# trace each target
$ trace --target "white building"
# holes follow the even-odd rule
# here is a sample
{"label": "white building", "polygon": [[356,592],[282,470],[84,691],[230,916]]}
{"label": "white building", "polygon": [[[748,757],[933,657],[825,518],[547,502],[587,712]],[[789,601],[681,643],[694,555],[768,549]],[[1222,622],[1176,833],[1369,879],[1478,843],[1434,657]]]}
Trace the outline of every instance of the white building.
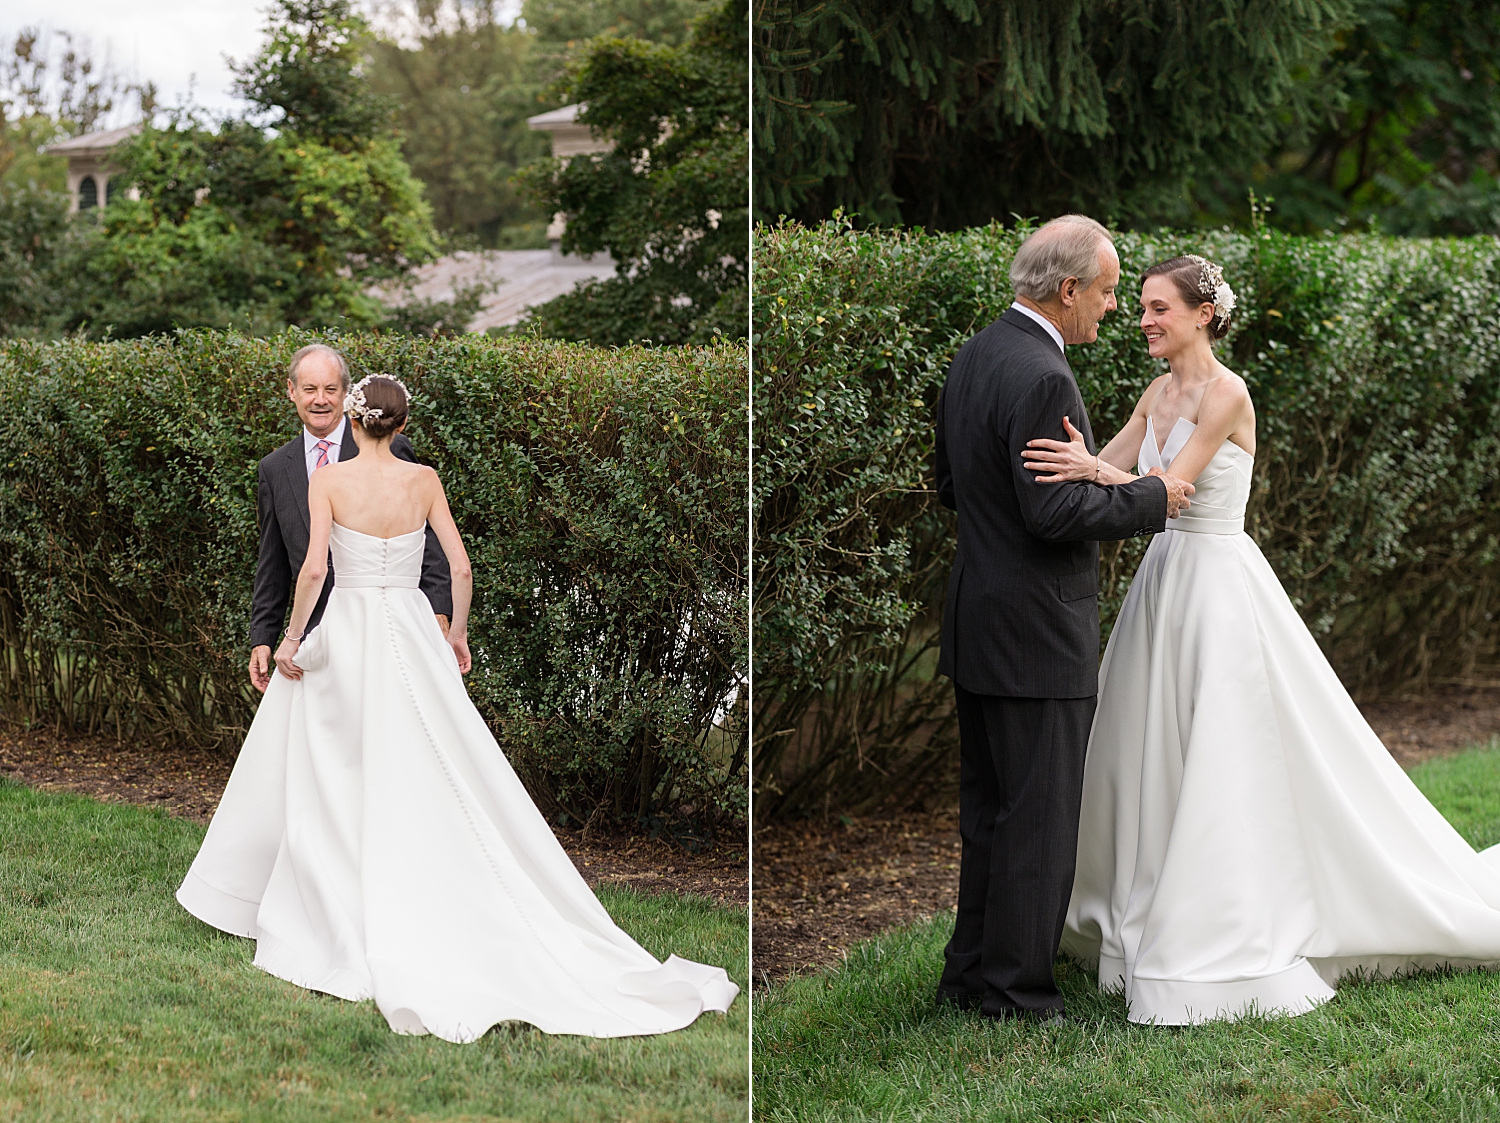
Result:
{"label": "white building", "polygon": [[[559,213],[548,228],[549,250],[458,252],[416,269],[411,294],[417,298],[450,299],[457,287],[485,280],[496,287],[485,296],[481,312],[469,325],[470,330],[479,331],[520,321],[528,308],[569,292],[581,281],[607,278],[615,273],[614,263],[607,253],[584,256],[561,253],[560,241],[565,224]],[[73,213],[105,205],[118,191],[114,181],[121,169],[109,162],[109,153],[116,145],[139,132],[142,126],[138,124],[77,137],[48,146],[46,151],[68,158],[67,185]],[[572,105],[528,118],[529,128],[550,134],[554,155],[562,158],[610,150],[611,142],[595,138],[588,126],[576,121],[581,105]]]}
{"label": "white building", "polygon": [[67,160],[67,188],[70,198],[70,211],[74,213],[102,206],[115,196],[116,186],[113,181],[120,169],[109,162],[109,154],[116,145],[141,131],[142,126],[138,123],[122,128],[79,136],[47,146],[44,152],[65,156]]}
{"label": "white building", "polygon": [[[613,147],[612,142],[596,138],[589,126],[578,121],[578,115],[585,107],[578,103],[527,118],[528,129],[549,133],[551,138],[552,155],[558,159],[609,151]],[[552,248],[560,254],[560,240],[566,224],[563,214],[559,213],[553,216],[546,235]]]}

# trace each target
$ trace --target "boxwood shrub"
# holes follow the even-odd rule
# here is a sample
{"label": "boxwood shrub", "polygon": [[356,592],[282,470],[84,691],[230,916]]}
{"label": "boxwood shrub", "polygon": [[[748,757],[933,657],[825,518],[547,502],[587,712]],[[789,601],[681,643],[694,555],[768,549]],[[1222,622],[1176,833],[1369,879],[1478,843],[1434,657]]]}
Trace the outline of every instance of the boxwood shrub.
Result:
{"label": "boxwood shrub", "polygon": [[[1493,239],[1413,240],[1368,236],[1296,237],[1263,231],[1120,236],[1121,309],[1105,318],[1097,343],[1068,348],[1100,442],[1119,430],[1138,395],[1162,367],[1148,357],[1137,327],[1138,277],[1150,263],[1195,251],[1222,263],[1241,303],[1221,358],[1248,380],[1259,418],[1257,467],[1247,526],[1348,687],[1357,694],[1496,679],[1500,520],[1500,245]],[[946,771],[954,736],[948,683],[933,676],[937,615],[953,551],[953,521],[931,492],[932,410],[957,346],[1009,306],[1008,265],[1027,225],[952,233],[863,232],[837,220],[811,229],[792,224],[757,231],[754,287],[755,730],[757,817],[916,799]],[[1101,607],[1106,634],[1146,543],[1142,539],[1103,550]]]}
{"label": "boxwood shrub", "polygon": [[[743,347],[599,349],[544,341],[352,335],[322,338],[344,350],[355,373],[395,373],[414,390],[410,435],[419,456],[439,470],[475,568],[470,694],[544,808],[565,821],[604,816],[702,825],[743,812],[748,724],[732,703],[747,666],[746,371]],[[287,359],[315,336],[293,332],[268,340],[196,330],[173,338],[101,343],[6,343],[0,353],[0,706],[10,719],[137,738],[236,748],[257,703],[247,676],[249,605],[257,547],[256,461],[300,430],[284,390]]]}

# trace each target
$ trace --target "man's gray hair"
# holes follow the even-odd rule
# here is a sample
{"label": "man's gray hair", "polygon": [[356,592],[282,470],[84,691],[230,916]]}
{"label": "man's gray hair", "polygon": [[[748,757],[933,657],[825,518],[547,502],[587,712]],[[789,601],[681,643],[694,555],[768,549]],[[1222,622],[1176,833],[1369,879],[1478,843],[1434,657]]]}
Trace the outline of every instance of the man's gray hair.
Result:
{"label": "man's gray hair", "polygon": [[1061,285],[1069,278],[1076,278],[1080,286],[1085,288],[1092,284],[1100,272],[1099,249],[1101,242],[1113,244],[1110,234],[1102,224],[1084,215],[1070,214],[1056,218],[1035,231],[1021,246],[1013,259],[1009,274],[1015,293],[1040,303],[1057,298]]}
{"label": "man's gray hair", "polygon": [[324,344],[314,343],[299,349],[291,358],[288,369],[288,380],[294,382],[301,362],[310,355],[317,353],[331,355],[338,364],[342,389],[346,394],[350,387],[350,375],[348,365],[343,355],[337,350]]}

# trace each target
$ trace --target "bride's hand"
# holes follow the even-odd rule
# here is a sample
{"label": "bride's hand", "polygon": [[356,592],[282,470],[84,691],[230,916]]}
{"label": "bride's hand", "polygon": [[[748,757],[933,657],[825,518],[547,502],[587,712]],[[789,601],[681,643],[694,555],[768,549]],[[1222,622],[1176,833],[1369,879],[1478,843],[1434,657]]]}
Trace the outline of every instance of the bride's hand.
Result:
{"label": "bride's hand", "polygon": [[293,661],[300,646],[300,641],[289,637],[283,639],[275,654],[274,659],[278,670],[287,678],[294,681],[301,678],[303,671]]}
{"label": "bride's hand", "polygon": [[458,663],[461,674],[466,674],[471,670],[472,661],[467,642],[466,633],[455,632],[451,628],[446,638],[449,645],[453,651]]}
{"label": "bride's hand", "polygon": [[1022,454],[1024,467],[1037,473],[1048,472],[1053,474],[1036,476],[1039,482],[1093,481],[1099,478],[1100,468],[1097,456],[1088,452],[1084,438],[1066,416],[1062,421],[1071,440],[1065,442],[1048,439],[1037,439],[1029,441]]}

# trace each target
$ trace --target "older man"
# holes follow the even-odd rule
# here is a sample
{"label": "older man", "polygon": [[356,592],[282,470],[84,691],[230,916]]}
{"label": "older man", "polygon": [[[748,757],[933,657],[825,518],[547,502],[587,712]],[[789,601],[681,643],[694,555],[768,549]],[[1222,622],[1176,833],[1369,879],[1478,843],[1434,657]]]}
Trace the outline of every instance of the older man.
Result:
{"label": "older man", "polygon": [[962,845],[958,912],[939,989],[939,1000],[999,1018],[1024,1014],[1049,1019],[1063,1017],[1063,1004],[1052,970],[1066,915],[1075,865],[1084,758],[1096,699],[1099,649],[1098,542],[1160,532],[1191,494],[1192,485],[1161,475],[1110,488],[1089,483],[1041,484],[1025,466],[1021,454],[1033,437],[1065,439],[1064,417],[1072,419],[1093,453],[1095,445],[1081,394],[1065,356],[1065,346],[1094,342],[1101,317],[1114,309],[1120,264],[1107,230],[1092,219],[1070,214],[1041,227],[1017,251],[1010,273],[1017,300],[1003,316],[965,343],[951,366],[936,412],[936,466],[939,500],[957,512],[957,551],[945,602],[939,671],[954,681],[961,742],[960,822]]}
{"label": "older man", "polygon": [[[351,385],[346,361],[336,349],[315,343],[297,351],[289,366],[287,393],[304,425],[301,433],[260,461],[258,480],[260,546],[252,603],[250,677],[255,688],[264,693],[270,682],[270,654],[282,634],[291,593],[305,557],[309,539],[308,480],[319,467],[359,455],[343,412],[343,400]],[[445,635],[452,612],[450,576],[446,557],[432,530],[428,528],[420,583]],[[331,566],[307,629],[318,624],[335,580]],[[392,453],[406,460],[416,462],[409,440],[399,433],[392,443]]]}

